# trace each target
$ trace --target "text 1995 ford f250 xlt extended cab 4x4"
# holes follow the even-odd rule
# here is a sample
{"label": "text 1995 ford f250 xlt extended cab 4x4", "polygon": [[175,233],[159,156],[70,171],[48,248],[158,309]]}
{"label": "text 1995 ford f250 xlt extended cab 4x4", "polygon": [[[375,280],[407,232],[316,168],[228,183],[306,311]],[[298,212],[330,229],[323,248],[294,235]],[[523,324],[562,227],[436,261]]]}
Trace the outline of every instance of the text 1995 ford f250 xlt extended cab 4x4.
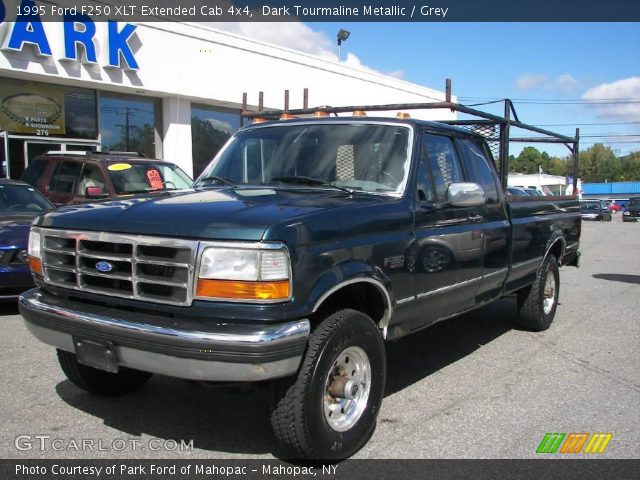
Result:
{"label": "text 1995 ford f250 xlt extended cab 4x4", "polygon": [[[572,197],[505,197],[506,174],[499,175],[488,142],[508,145],[508,127],[524,128],[519,121],[487,114],[477,125],[490,125],[491,139],[475,132],[468,122],[456,121],[465,128],[407,118],[375,118],[371,116],[326,116],[346,109],[323,109],[313,116],[271,121],[261,118],[236,133],[189,190],[153,193],[128,198],[63,208],[39,217],[32,227],[29,246],[30,263],[38,287],[21,295],[19,307],[29,329],[38,339],[57,348],[60,365],[71,382],[97,395],[115,395],[141,387],[153,373],[201,381],[256,382],[274,380],[273,430],[278,440],[298,458],[337,459],[351,456],[367,442],[374,430],[385,387],[385,343],[513,293],[517,294],[520,326],[537,331],[550,327],[558,303],[560,265],[577,264],[581,218],[577,200]],[[549,138],[568,145],[577,155],[577,139],[559,136]],[[469,108],[447,101],[437,106],[474,114]],[[506,155],[503,147],[497,167],[506,172]]]}

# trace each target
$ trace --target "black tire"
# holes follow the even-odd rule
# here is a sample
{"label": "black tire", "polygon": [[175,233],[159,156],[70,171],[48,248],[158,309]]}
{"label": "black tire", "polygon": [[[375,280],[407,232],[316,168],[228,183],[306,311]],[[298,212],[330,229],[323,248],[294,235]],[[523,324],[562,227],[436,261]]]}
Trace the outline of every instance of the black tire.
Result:
{"label": "black tire", "polygon": [[[549,328],[554,318],[558,302],[560,285],[558,264],[555,256],[549,254],[545,259],[538,271],[536,278],[533,284],[518,292],[518,321],[519,325],[529,330],[536,331],[543,331]],[[545,293],[545,286],[549,278],[552,278],[553,284],[553,293],[549,287]],[[545,298],[552,298],[552,304],[548,305],[545,312]]]}
{"label": "black tire", "polygon": [[78,387],[90,393],[101,396],[116,396],[136,390],[143,386],[152,377],[151,373],[120,367],[119,373],[112,373],[101,370],[78,363],[75,354],[62,350],[58,349],[57,352],[59,362],[62,369],[69,380]]}
{"label": "black tire", "polygon": [[[276,437],[292,458],[335,460],[349,457],[362,448],[373,434],[383,396],[386,376],[386,361],[384,343],[379,330],[369,316],[355,310],[343,309],[325,318],[310,335],[307,350],[299,371],[294,378],[275,382],[275,400],[271,416],[271,424]],[[350,362],[344,352],[365,351],[369,366],[369,396],[360,400],[359,405],[365,407],[358,416],[348,417],[343,409],[331,418],[333,422],[338,418],[352,418],[355,423],[345,431],[337,431],[330,425],[325,412],[327,402],[339,408],[339,401],[345,402],[349,405],[358,405],[356,400],[338,400],[328,393],[327,378],[336,371],[339,360]],[[357,364],[359,358],[354,358],[351,365]],[[356,389],[358,395],[366,391]]]}

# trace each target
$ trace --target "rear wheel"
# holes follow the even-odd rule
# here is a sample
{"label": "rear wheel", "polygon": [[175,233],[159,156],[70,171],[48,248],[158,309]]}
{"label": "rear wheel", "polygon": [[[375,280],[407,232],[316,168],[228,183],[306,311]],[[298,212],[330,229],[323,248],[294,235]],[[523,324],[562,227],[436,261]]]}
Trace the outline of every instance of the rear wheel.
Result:
{"label": "rear wheel", "polygon": [[152,377],[151,373],[121,367],[119,373],[112,373],[101,370],[78,363],[75,354],[62,350],[58,349],[57,352],[59,363],[64,373],[71,382],[80,388],[90,393],[101,396],[115,396],[136,390],[143,386]]}
{"label": "rear wheel", "polygon": [[557,307],[560,285],[558,264],[555,256],[550,254],[545,259],[538,271],[534,283],[530,286],[518,292],[518,323],[524,328],[535,331],[542,331],[548,329],[553,321]]}
{"label": "rear wheel", "polygon": [[276,396],[271,418],[273,430],[280,443],[296,458],[320,459],[343,459],[352,455],[364,446],[373,433],[384,392],[386,369],[384,342],[376,325],[368,316],[355,310],[345,309],[330,315],[319,324],[309,337],[308,350],[296,378],[283,380],[276,384]]}

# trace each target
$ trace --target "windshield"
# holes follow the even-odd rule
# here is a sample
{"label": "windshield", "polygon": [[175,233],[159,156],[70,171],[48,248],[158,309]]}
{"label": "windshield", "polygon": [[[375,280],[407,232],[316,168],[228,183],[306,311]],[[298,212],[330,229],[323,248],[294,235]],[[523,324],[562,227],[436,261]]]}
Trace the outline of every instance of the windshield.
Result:
{"label": "windshield", "polygon": [[238,133],[231,142],[212,162],[197,181],[195,186],[210,185],[210,179],[240,185],[281,185],[285,182],[292,183],[296,179],[306,186],[315,185],[309,179],[316,181],[315,186],[319,187],[332,185],[353,190],[387,194],[398,194],[402,192],[406,180],[409,163],[408,152],[410,129],[403,126],[368,124],[325,123],[319,124],[272,126],[247,130]]}
{"label": "windshield", "polygon": [[22,185],[0,184],[0,212],[5,213],[38,213],[52,208],[52,204],[48,201],[37,191],[33,187]]}
{"label": "windshield", "polygon": [[107,170],[117,194],[135,193],[140,192],[167,189],[173,190],[178,189],[186,189],[191,187],[191,180],[186,173],[174,164],[159,162],[119,162],[108,165]]}
{"label": "windshield", "polygon": [[640,198],[634,198],[630,200],[628,205],[631,206],[640,206]]}
{"label": "windshield", "polygon": [[597,202],[583,202],[585,203],[581,203],[581,210],[586,211],[595,211],[599,210],[599,203]]}

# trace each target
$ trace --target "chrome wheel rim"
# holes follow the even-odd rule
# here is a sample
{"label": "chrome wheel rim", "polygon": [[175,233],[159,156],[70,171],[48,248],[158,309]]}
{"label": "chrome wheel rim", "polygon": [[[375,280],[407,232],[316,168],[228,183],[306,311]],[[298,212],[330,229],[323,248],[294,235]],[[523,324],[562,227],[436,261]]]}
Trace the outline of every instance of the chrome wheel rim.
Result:
{"label": "chrome wheel rim", "polygon": [[361,347],[351,346],[341,352],[335,360],[327,376],[323,393],[323,405],[325,418],[328,424],[334,431],[343,432],[353,427],[361,417],[367,405],[371,386],[371,368],[369,359],[366,353]]}
{"label": "chrome wheel rim", "polygon": [[549,271],[546,278],[545,282],[543,300],[543,309],[545,314],[548,315],[551,311],[555,303],[556,299],[556,284],[555,277],[551,271]]}

